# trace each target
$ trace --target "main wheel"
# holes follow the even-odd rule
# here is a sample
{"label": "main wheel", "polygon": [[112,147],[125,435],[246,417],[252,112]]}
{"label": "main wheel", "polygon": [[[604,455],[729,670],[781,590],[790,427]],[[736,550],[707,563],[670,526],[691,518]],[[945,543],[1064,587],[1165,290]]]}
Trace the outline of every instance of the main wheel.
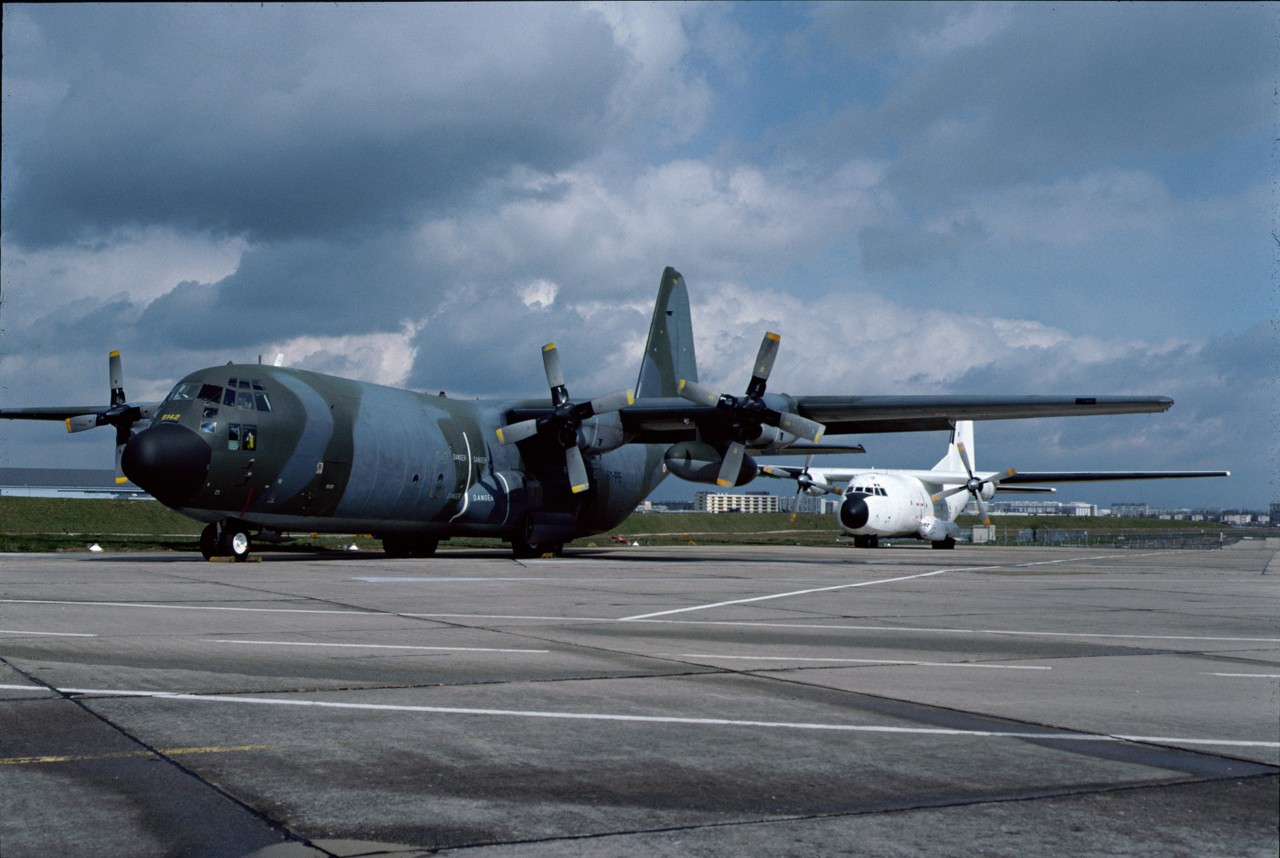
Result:
{"label": "main wheel", "polygon": [[948,537],[940,541],[935,541],[931,542],[931,548],[947,550],[955,548],[956,542],[953,537]]}
{"label": "main wheel", "polygon": [[218,524],[212,523],[206,526],[202,531],[200,537],[200,549],[203,556],[206,560],[211,560],[219,556],[218,545]]}
{"label": "main wheel", "polygon": [[224,526],[219,546],[221,555],[231,557],[238,562],[246,562],[251,546],[249,534],[244,528],[229,523]]}

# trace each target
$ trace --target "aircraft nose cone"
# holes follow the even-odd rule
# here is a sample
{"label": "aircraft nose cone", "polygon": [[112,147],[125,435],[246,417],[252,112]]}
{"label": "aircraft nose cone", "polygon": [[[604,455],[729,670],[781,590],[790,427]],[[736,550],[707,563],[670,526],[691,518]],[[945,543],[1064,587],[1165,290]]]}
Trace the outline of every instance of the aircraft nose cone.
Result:
{"label": "aircraft nose cone", "polygon": [[197,433],[178,425],[167,423],[146,429],[129,441],[122,455],[121,466],[126,476],[137,485],[168,506],[183,506],[197,494],[204,484],[211,459],[211,448]]}
{"label": "aircraft nose cone", "polygon": [[866,503],[862,497],[851,497],[846,498],[842,503],[840,509],[840,521],[845,528],[852,530],[864,527],[869,519],[869,510]]}

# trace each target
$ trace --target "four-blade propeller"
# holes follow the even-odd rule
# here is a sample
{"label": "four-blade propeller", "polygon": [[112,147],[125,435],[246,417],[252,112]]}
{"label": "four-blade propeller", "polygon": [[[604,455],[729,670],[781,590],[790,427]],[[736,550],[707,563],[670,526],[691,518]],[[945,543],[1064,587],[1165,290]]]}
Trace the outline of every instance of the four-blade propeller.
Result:
{"label": "four-blade propeller", "polygon": [[108,425],[116,428],[116,445],[115,468],[117,483],[124,480],[121,468],[121,460],[124,447],[132,436],[132,429],[135,423],[147,416],[141,407],[128,402],[123,387],[123,375],[119,350],[109,353],[109,366],[110,405],[79,413],[69,413],[50,408],[50,413],[64,418],[68,432],[77,432]]}
{"label": "four-blade propeller", "polygon": [[974,473],[969,456],[964,444],[961,442],[956,445],[958,452],[969,478],[965,483],[951,488],[932,496],[932,500],[937,501],[964,491],[969,492],[976,501],[980,511],[984,525],[991,525],[989,513],[982,494],[983,486],[989,484],[995,487],[1004,479],[1015,474],[1015,469],[1010,468],[1002,474],[984,478],[977,478]]}
{"label": "four-blade propeller", "polygon": [[540,417],[509,424],[496,430],[498,439],[503,445],[520,442],[537,435],[550,439],[565,451],[565,463],[571,491],[575,493],[586,491],[590,487],[587,469],[579,445],[579,430],[583,422],[597,415],[614,412],[634,402],[634,394],[630,389],[618,391],[580,404],[574,404],[569,396],[555,343],[547,343],[542,351],[545,372],[551,395],[553,411]]}
{"label": "four-blade propeller", "polygon": [[789,412],[780,412],[768,407],[764,400],[766,385],[778,351],[780,335],[768,331],[762,342],[745,396],[739,397],[721,393],[692,381],[680,380],[679,395],[694,403],[723,410],[730,425],[730,441],[716,481],[720,486],[731,486],[737,483],[746,449],[746,443],[758,437],[764,424],[773,426],[797,437],[816,442],[820,440],[825,430],[824,425]]}

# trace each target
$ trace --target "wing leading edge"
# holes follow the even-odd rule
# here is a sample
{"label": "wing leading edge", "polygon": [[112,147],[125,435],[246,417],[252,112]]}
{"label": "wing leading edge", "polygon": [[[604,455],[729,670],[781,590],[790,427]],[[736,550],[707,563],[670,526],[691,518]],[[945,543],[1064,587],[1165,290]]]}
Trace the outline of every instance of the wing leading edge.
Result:
{"label": "wing leading edge", "polygon": [[[874,396],[791,396],[780,394],[765,397],[772,407],[785,411],[792,411],[826,426],[826,435],[863,434],[950,430],[956,420],[988,420],[1167,412],[1174,400],[1163,396],[962,396],[958,395]],[[691,437],[695,430],[712,434],[723,430],[723,414],[716,408],[698,405],[679,398],[667,397],[641,400],[619,412],[632,443],[666,443]]]}

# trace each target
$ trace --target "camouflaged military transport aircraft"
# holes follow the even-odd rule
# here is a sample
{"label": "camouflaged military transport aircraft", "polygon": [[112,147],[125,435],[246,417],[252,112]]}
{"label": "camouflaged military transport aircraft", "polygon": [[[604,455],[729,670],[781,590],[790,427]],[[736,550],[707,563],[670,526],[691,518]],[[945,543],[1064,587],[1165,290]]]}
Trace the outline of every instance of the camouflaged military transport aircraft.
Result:
{"label": "camouflaged military transport aircraft", "polygon": [[196,371],[182,379],[161,403],[130,403],[124,395],[119,353],[110,357],[111,401],[106,407],[0,408],[2,418],[64,420],[69,432],[110,424],[116,431],[118,472],[174,510],[207,523],[200,540],[204,556],[246,558],[253,540],[272,541],[289,532],[373,533],[391,556],[426,556],[452,536],[492,537],[509,542],[517,557],[558,553],[566,541],[615,528],[670,472],[687,481],[744,485],[759,472],[753,455],[859,449],[818,444],[823,435],[951,429],[961,419],[1002,419],[1166,411],[1173,403],[1165,397],[1039,396],[796,396],[765,392],[780,337],[766,334],[745,396],[724,395],[698,384],[688,296],[682,275],[668,267],[663,274],[636,388],[585,402],[571,400],[554,344],[542,351],[551,400],[464,401],[278,366],[231,364]]}

